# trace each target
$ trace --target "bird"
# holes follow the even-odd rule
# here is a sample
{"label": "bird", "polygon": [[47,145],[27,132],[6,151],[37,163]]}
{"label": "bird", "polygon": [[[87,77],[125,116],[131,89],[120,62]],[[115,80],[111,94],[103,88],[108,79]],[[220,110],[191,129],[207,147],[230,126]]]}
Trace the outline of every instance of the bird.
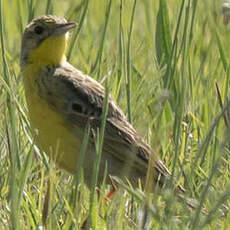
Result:
{"label": "bird", "polygon": [[[35,137],[35,142],[37,146],[56,162],[59,167],[73,174],[77,173],[77,165],[86,127],[89,127],[90,133],[89,140],[85,154],[85,159],[82,166],[84,174],[84,181],[89,185],[92,177],[93,169],[93,165],[96,157],[95,142],[95,133],[100,129],[103,117],[103,104],[105,100],[105,88],[98,82],[74,67],[67,61],[66,52],[69,36],[69,31],[76,27],[76,22],[68,22],[65,18],[52,15],[45,15],[34,19],[26,26],[22,38],[20,64],[28,110],[28,115],[32,132]],[[109,95],[108,102],[108,109],[106,120],[98,181],[103,180],[105,168],[109,175],[118,177],[124,180],[128,179],[133,186],[137,186],[139,180],[144,183],[146,179],[146,175],[149,163],[152,159],[152,181],[161,187],[173,177],[167,167],[157,155],[129,122],[122,110],[113,99]],[[176,185],[176,193],[185,194],[185,189],[180,185]]]}

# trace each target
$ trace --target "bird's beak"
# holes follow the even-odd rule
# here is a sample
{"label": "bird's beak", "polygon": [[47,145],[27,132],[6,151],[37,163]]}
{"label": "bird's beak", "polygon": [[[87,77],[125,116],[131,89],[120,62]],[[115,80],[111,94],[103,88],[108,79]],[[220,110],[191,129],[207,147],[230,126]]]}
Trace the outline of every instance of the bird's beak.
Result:
{"label": "bird's beak", "polygon": [[69,22],[61,24],[54,28],[53,35],[56,36],[63,34],[64,34],[71,29],[75,28],[77,25],[75,22]]}

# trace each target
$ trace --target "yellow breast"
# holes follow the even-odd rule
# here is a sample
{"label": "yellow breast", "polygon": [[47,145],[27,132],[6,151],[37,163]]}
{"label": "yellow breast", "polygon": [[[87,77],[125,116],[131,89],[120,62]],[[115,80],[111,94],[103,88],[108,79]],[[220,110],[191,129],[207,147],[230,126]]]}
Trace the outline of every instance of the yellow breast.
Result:
{"label": "yellow breast", "polygon": [[77,161],[81,146],[81,142],[74,133],[76,132],[73,126],[70,122],[66,121],[64,117],[60,114],[53,110],[49,104],[43,99],[39,96],[37,86],[35,82],[36,76],[38,76],[39,70],[38,66],[29,65],[23,72],[25,93],[28,107],[30,123],[32,128],[33,135],[35,135],[36,144],[59,164],[63,168],[70,172],[74,172],[76,168]]}

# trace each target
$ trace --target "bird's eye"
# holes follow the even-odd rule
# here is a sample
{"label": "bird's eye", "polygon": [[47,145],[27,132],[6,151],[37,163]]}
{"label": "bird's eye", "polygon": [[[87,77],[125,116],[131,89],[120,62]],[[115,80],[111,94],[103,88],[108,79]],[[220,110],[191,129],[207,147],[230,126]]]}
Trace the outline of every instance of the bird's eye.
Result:
{"label": "bird's eye", "polygon": [[39,35],[43,33],[44,29],[44,28],[40,26],[37,26],[34,28],[34,32]]}

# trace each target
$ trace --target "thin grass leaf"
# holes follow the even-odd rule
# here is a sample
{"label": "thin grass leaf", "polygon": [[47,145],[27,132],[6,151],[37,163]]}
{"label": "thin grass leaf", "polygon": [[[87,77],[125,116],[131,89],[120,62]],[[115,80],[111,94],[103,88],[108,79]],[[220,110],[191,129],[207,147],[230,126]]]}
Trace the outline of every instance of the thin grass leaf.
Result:
{"label": "thin grass leaf", "polygon": [[159,66],[163,67],[164,65],[168,63],[169,60],[172,47],[171,34],[170,26],[169,22],[169,18],[167,6],[167,1],[165,0],[160,0],[159,3],[159,9],[157,14],[156,29],[155,35],[156,51],[156,55]]}
{"label": "thin grass leaf", "polygon": [[95,189],[98,181],[98,177],[101,158],[103,146],[104,139],[104,135],[107,117],[109,101],[109,89],[106,81],[105,91],[105,95],[103,107],[103,112],[101,125],[100,130],[96,135],[95,140],[96,157],[94,166],[93,167],[93,172],[91,185],[90,190],[91,190],[90,203],[90,220],[88,224],[89,227],[93,226],[93,219],[95,219],[95,210],[96,206],[95,199]]}
{"label": "thin grass leaf", "polygon": [[127,105],[128,119],[130,123],[132,123],[132,119],[131,102],[131,51],[130,53],[131,45],[131,37],[133,28],[134,20],[136,5],[137,1],[135,0],[134,0],[133,4],[131,17],[130,22],[128,37],[127,50],[127,58],[126,62],[127,66],[126,75],[126,85],[127,101]]}
{"label": "thin grass leaf", "polygon": [[53,13],[53,4],[52,0],[47,0],[45,14],[48,15],[49,15]]}
{"label": "thin grass leaf", "polygon": [[108,0],[108,4],[106,9],[105,18],[105,23],[103,29],[101,41],[99,45],[99,50],[98,48],[97,56],[95,62],[92,66],[90,72],[90,74],[93,74],[97,68],[98,70],[98,77],[100,74],[100,67],[102,56],[105,40],[105,38],[109,21],[110,17],[111,8],[112,2],[112,0]]}
{"label": "thin grass leaf", "polygon": [[89,0],[86,0],[85,3],[83,11],[76,31],[74,34],[69,47],[69,50],[67,54],[67,59],[70,60],[71,60],[72,55],[74,48],[79,36],[81,30],[83,25],[83,23],[85,19],[88,8],[88,6]]}

